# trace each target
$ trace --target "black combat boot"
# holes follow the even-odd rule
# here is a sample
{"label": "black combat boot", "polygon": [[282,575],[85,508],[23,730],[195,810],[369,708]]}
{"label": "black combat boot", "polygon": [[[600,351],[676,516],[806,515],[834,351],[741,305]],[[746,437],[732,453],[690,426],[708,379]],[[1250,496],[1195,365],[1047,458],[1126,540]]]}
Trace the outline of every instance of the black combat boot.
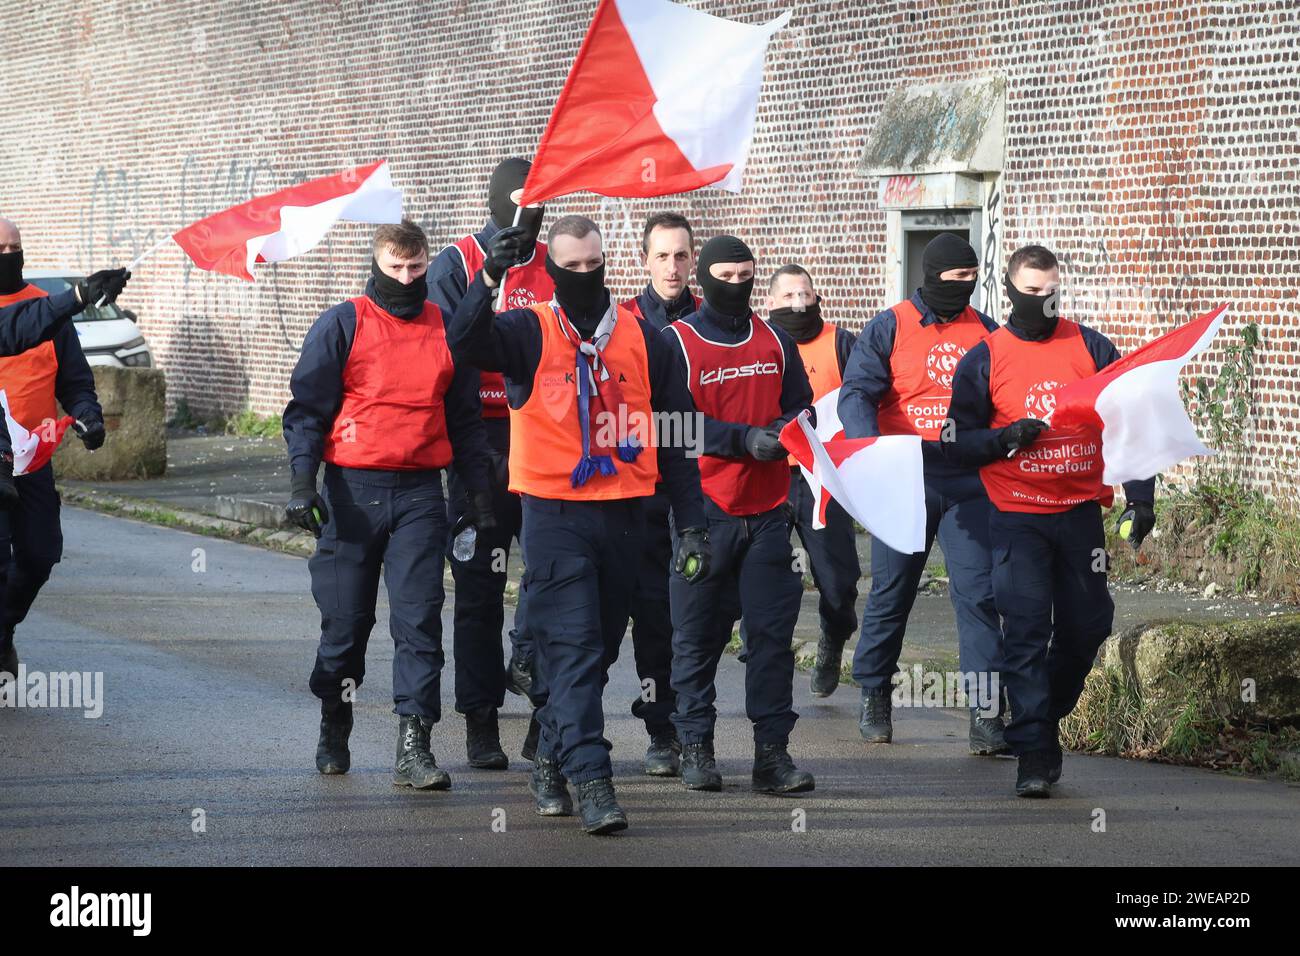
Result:
{"label": "black combat boot", "polygon": [[1059,779],[1060,767],[1059,763],[1060,755],[1055,749],[1044,749],[1027,752],[1019,757],[1016,791],[1017,796],[1029,798],[1050,798],[1054,771]]}
{"label": "black combat boot", "polygon": [[616,801],[614,789],[610,778],[600,778],[577,785],[579,805],[584,830],[589,834],[600,835],[612,833],[626,829],[628,825],[627,817]]}
{"label": "black combat boot", "polygon": [[873,743],[890,743],[892,739],[892,712],[891,687],[865,691],[863,693],[859,725],[861,735],[865,741]]}
{"label": "black combat boot", "polygon": [[784,794],[812,791],[816,786],[812,773],[797,770],[785,744],[756,744],[752,780],[752,789],[757,792]]}
{"label": "black combat boot", "polygon": [[430,748],[430,735],[431,725],[426,725],[420,717],[411,715],[401,715],[399,723],[399,731],[393,780],[394,785],[411,787],[421,790],[446,790],[451,788],[451,779],[448,773],[437,766],[435,758]]}
{"label": "black combat boot", "polygon": [[530,697],[533,683],[533,662],[531,658],[522,656],[513,651],[506,669],[506,689],[512,693],[521,696]]}
{"label": "black combat boot", "polygon": [[680,756],[682,748],[674,728],[669,727],[650,730],[650,743],[646,752],[644,763],[644,773],[651,776],[672,777],[678,776],[680,767]]}
{"label": "black combat boot", "polygon": [[1004,738],[1005,724],[1000,716],[982,716],[979,710],[972,709],[970,713],[969,744],[970,753],[974,755],[989,756],[1008,755],[1011,751]]}
{"label": "black combat boot", "polygon": [[494,709],[485,715],[466,714],[466,740],[467,762],[472,768],[502,770],[508,768],[508,759],[501,746],[500,740],[497,713]]}
{"label": "black combat boot", "polygon": [[536,799],[536,813],[543,816],[571,816],[573,812],[573,805],[567,786],[567,782],[561,771],[557,761],[553,758],[542,757],[535,762],[529,783],[529,789]]}
{"label": "black combat boot", "polygon": [[684,786],[688,790],[711,791],[720,791],[722,787],[722,777],[716,766],[712,740],[683,745],[680,770]]}
{"label": "black combat boot", "polygon": [[536,717],[535,710],[530,716],[529,726],[521,750],[521,755],[524,760],[530,762],[535,761],[540,732],[540,725]]}
{"label": "black combat boot", "polygon": [[353,727],[353,707],[351,701],[326,702],[322,701],[320,733],[316,755],[316,765],[319,772],[326,775],[346,774],[350,767],[349,737]]}
{"label": "black combat boot", "polygon": [[822,698],[830,696],[836,689],[840,681],[843,651],[847,638],[835,639],[823,632],[819,640],[816,655],[811,673],[810,688],[812,696]]}

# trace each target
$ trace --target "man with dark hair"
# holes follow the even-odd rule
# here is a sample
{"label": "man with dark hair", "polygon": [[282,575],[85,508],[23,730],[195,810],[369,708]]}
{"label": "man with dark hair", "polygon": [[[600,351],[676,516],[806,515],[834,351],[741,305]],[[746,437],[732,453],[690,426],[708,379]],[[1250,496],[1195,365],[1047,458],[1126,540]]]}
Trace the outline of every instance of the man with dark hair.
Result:
{"label": "man with dark hair", "polygon": [[[825,528],[813,528],[813,515],[819,505],[795,460],[791,456],[788,510],[807,555],[819,596],[820,637],[809,684],[813,697],[828,697],[839,684],[844,645],[857,627],[857,583],[861,573],[853,521],[840,504],[832,500],[826,510]],[[853,333],[822,320],[820,296],[816,295],[811,275],[799,264],[786,264],[772,274],[767,297],[768,319],[795,339],[813,394],[814,404],[842,387],[844,369],[855,342]]]}
{"label": "man with dark hair", "polygon": [[627,624],[639,564],[628,557],[641,551],[644,534],[643,504],[662,479],[680,535],[674,566],[693,577],[707,573],[708,554],[696,463],[680,445],[665,446],[654,434],[656,412],[684,416],[692,413],[691,400],[656,329],[615,304],[606,288],[602,236],[593,221],[571,215],[552,224],[545,267],[555,286],[554,301],[492,315],[492,291],[510,266],[530,254],[533,242],[524,229],[509,228],[494,236],[452,323],[452,348],[478,367],[504,373],[513,431],[529,438],[510,447],[510,489],[522,495],[525,572],[522,589],[536,646],[535,696],[541,732],[531,787],[539,815],[564,816],[573,812],[566,782],[576,783],[583,828],[591,834],[613,833],[628,826],[615,797],[601,695]]}
{"label": "man with dark hair", "polygon": [[[951,408],[955,432],[949,455],[975,467],[991,501],[992,587],[1003,630],[1001,675],[1007,689],[1012,717],[1004,738],[1019,760],[1016,793],[1024,797],[1048,797],[1063,768],[1057,724],[1074,709],[1100,645],[1111,632],[1114,606],[1107,587],[1105,539],[1101,509],[1112,504],[1114,490],[1102,483],[1101,433],[1094,429],[1066,430],[1046,424],[1055,405],[1055,388],[1093,375],[1121,357],[1107,336],[1060,316],[1060,271],[1055,255],[1042,246],[1025,246],[1010,257],[1004,287],[1012,306],[1008,323],[971,349],[956,367]],[[1125,499],[1135,518],[1129,541],[1136,548],[1154,525],[1154,478],[1124,483]]]}
{"label": "man with dark hair", "polygon": [[910,297],[874,317],[859,336],[846,369],[838,407],[847,438],[910,434],[922,437],[927,522],[925,551],[913,554],[901,553],[873,538],[871,545],[871,585],[853,664],[853,676],[863,692],[859,731],[868,743],[892,742],[892,683],[917,588],[936,536],[941,544],[950,582],[949,592],[956,616],[961,670],[970,707],[969,748],[974,755],[995,755],[1007,752],[997,702],[980,698],[993,695],[1000,632],[990,577],[988,527],[989,501],[973,469],[953,464],[943,454],[944,429],[952,390],[952,373],[959,359],[998,326],[968,304],[978,277],[978,257],[968,241],[952,233],[942,233],[927,244],[923,253],[923,284]]}
{"label": "man with dark hair", "polygon": [[[452,464],[477,509],[473,519],[486,533],[495,519],[487,500],[487,447],[480,411],[478,371],[453,360],[440,307],[426,300],[427,240],[419,226],[405,222],[376,229],[370,275],[363,294],[325,311],[309,329],[291,379],[292,398],[282,416],[292,475],[287,517],[319,538],[309,565],[313,595],[321,613],[321,639],[309,686],[323,704],[316,764],[322,774],[345,774],[350,766],[349,742],[356,692],[364,678],[366,645],[373,627],[381,568],[387,586],[394,653],[392,687],[399,727],[393,783],[418,789],[446,790],[451,778],[437,763],[430,744],[431,728],[441,717],[443,557],[448,528],[441,472]],[[322,494],[317,492],[317,470],[325,462]]]}
{"label": "man with dark hair", "polygon": [[[124,270],[98,272],[64,292],[52,296],[24,279],[24,255],[20,231],[14,223],[0,217],[0,358],[0,389],[6,397],[9,415],[31,433],[54,424],[60,406],[76,419],[75,430],[89,451],[103,446],[106,431],[91,372],[70,319],[101,299],[114,302],[130,275]],[[13,637],[63,553],[59,499],[50,462],[33,472],[15,476],[13,450],[6,421],[0,420],[0,593],[4,598],[0,617],[0,673],[16,674],[19,663]]]}
{"label": "man with dark hair", "polygon": [[[516,604],[515,625],[510,632],[512,651],[508,665],[502,651],[506,565],[513,539],[520,537],[521,520],[520,498],[509,491],[507,470],[511,433],[504,381],[499,372],[480,372],[480,396],[490,455],[488,503],[496,518],[496,527],[479,533],[473,555],[463,561],[448,553],[456,594],[453,615],[453,637],[455,664],[455,709],[466,719],[466,749],[470,767],[505,770],[509,762],[500,742],[498,715],[506,690],[528,696],[532,687],[532,643],[525,625],[526,613],[521,600]],[[454,314],[473,276],[481,269],[490,240],[502,229],[511,225],[518,209],[517,202],[531,166],[527,160],[509,157],[498,164],[489,178],[487,201],[489,219],[479,233],[465,236],[439,253],[429,267],[429,296],[448,320]],[[506,271],[493,306],[499,312],[550,300],[555,289],[545,269],[546,246],[535,238],[543,216],[542,206],[525,211],[534,243],[531,256]],[[453,471],[449,484],[449,524],[456,531],[474,510],[462,483]],[[532,720],[522,753],[525,759],[533,760],[538,725]]]}
{"label": "man with dark hair", "polygon": [[750,786],[757,792],[792,793],[813,790],[813,776],[796,768],[788,750],[789,736],[798,717],[792,702],[794,658],[790,645],[802,598],[801,575],[795,570],[785,509],[790,479],[787,452],[778,438],[781,428],[811,404],[812,392],[795,344],[786,333],[753,316],[750,305],[755,273],[755,255],[735,236],[717,236],[702,247],[696,270],[704,301],[697,311],[671,324],[662,335],[675,346],[675,357],[703,420],[704,445],[700,468],[709,538],[715,559],[711,571],[691,588],[678,570],[670,582],[673,625],[672,685],[677,699],[673,720],[682,744],[681,775],[687,790],[717,791],[723,787],[714,752],[716,671],[735,619],[736,594],[748,644],[746,667],[746,712],[753,725],[754,757]]}
{"label": "man with dark hair", "polygon": [[[670,719],[676,704],[671,685],[672,624],[669,606],[669,581],[673,551],[669,519],[670,503],[661,483],[645,506],[646,536],[632,609],[632,641],[642,692],[632,705],[632,713],[644,721],[651,740],[642,766],[647,775],[676,776],[679,771],[680,744]],[[690,291],[689,278],[694,263],[693,232],[689,221],[677,213],[661,212],[647,217],[642,240],[642,264],[650,277],[643,292],[625,301],[621,305],[659,330],[696,309],[700,300]]]}

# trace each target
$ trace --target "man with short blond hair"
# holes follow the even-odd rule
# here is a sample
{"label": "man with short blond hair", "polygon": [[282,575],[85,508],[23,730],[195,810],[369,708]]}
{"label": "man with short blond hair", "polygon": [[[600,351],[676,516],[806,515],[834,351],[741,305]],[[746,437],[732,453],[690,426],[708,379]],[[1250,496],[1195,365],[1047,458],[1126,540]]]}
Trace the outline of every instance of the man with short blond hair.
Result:
{"label": "man with short blond hair", "polygon": [[[345,773],[350,765],[349,741],[356,692],[363,680],[366,644],[374,624],[379,577],[382,568],[390,602],[390,630],[394,643],[393,696],[399,727],[393,783],[432,791],[450,788],[450,776],[438,766],[430,745],[431,727],[440,719],[441,630],[443,559],[448,530],[441,473],[453,464],[475,502],[486,492],[486,446],[479,405],[477,372],[452,360],[441,310],[426,299],[427,239],[417,224],[405,222],[376,229],[370,275],[364,293],[324,312],[308,332],[290,383],[292,398],[283,415],[292,475],[288,518],[319,538],[309,565],[313,593],[321,613],[321,640],[309,686],[323,704],[316,768],[323,774]],[[484,507],[475,516],[481,527],[491,526],[492,513]],[[316,492],[317,470],[325,462],[323,490]]]}

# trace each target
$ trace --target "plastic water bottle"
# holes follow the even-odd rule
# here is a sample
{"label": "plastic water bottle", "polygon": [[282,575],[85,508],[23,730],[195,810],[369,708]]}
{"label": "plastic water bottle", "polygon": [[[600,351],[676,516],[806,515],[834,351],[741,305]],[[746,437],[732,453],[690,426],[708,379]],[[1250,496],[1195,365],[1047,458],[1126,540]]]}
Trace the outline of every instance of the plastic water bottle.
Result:
{"label": "plastic water bottle", "polygon": [[473,524],[467,524],[465,528],[454,538],[452,552],[453,558],[458,561],[463,562],[469,561],[475,555],[477,531]]}

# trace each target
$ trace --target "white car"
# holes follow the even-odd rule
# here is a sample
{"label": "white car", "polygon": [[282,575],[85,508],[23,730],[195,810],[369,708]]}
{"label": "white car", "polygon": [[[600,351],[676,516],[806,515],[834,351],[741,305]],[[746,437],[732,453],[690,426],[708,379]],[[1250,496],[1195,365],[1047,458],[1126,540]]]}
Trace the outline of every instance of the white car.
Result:
{"label": "white car", "polygon": [[[134,314],[121,308],[115,303],[107,303],[101,307],[90,305],[79,315],[74,318],[74,325],[83,351],[89,364],[132,367],[151,367],[153,363],[149,348],[134,321]],[[67,291],[73,283],[85,277],[65,271],[26,270],[23,277],[30,283],[52,295]]]}

